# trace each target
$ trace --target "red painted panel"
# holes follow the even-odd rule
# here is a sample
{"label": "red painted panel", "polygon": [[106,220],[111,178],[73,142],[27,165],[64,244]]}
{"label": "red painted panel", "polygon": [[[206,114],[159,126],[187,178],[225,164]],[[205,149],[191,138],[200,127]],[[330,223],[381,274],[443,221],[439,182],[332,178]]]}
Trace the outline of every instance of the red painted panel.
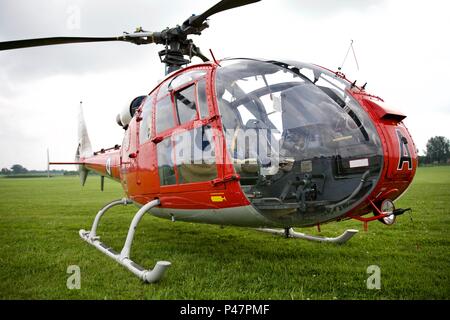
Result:
{"label": "red painted panel", "polygon": [[[363,108],[371,117],[375,124],[382,143],[384,163],[383,170],[380,178],[376,186],[368,198],[356,208],[346,214],[347,217],[363,215],[373,211],[368,199],[379,205],[382,201],[387,198],[394,200],[400,196],[409,186],[415,174],[418,163],[417,151],[415,145],[409,132],[402,122],[381,116],[380,110],[374,107],[374,101],[377,105],[382,103],[381,99],[358,92],[350,92],[355,99],[360,103]],[[411,158],[411,165],[409,166],[406,160],[402,162],[402,157],[401,152],[403,146],[403,156],[408,154]],[[387,109],[382,112],[388,113]],[[392,108],[389,112],[394,112]]]}

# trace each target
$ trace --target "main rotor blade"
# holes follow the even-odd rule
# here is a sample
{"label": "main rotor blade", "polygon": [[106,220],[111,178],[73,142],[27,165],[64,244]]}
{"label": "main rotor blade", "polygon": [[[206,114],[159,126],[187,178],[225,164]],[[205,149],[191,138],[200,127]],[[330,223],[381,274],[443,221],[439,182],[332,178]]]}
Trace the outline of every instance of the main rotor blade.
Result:
{"label": "main rotor blade", "polygon": [[8,50],[24,48],[40,46],[56,45],[63,44],[75,43],[96,42],[114,41],[118,41],[120,39],[117,37],[104,37],[100,38],[96,37],[52,37],[50,38],[43,38],[31,39],[0,42],[0,50]]}
{"label": "main rotor blade", "polygon": [[32,47],[43,46],[77,43],[101,42],[122,41],[131,42],[137,44],[146,44],[156,42],[155,37],[158,33],[142,32],[136,32],[138,33],[125,34],[121,36],[115,37],[59,37],[41,38],[31,39],[0,42],[0,51],[4,50],[8,50]]}
{"label": "main rotor blade", "polygon": [[212,7],[200,15],[194,17],[191,21],[192,26],[197,27],[198,27],[209,17],[217,13],[234,8],[254,3],[261,1],[262,0],[222,0]]}

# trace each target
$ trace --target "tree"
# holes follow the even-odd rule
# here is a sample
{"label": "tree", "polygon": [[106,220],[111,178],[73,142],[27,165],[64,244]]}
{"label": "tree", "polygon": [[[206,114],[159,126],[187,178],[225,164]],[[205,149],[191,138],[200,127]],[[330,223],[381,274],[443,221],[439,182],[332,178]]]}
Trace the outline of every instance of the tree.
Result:
{"label": "tree", "polygon": [[442,136],[436,136],[429,139],[426,146],[426,156],[429,162],[432,163],[436,162],[439,163],[445,163],[450,157],[450,140]]}
{"label": "tree", "polygon": [[[422,166],[429,163],[429,158],[428,160],[427,156],[420,156],[419,154],[418,158],[418,162],[419,166]],[[423,152],[426,153],[426,151]]]}
{"label": "tree", "polygon": [[26,168],[19,164],[16,164],[11,167],[11,170],[13,174],[27,173],[29,171]]}
{"label": "tree", "polygon": [[6,168],[2,168],[0,174],[5,175],[7,175],[11,173],[11,172],[10,170]]}

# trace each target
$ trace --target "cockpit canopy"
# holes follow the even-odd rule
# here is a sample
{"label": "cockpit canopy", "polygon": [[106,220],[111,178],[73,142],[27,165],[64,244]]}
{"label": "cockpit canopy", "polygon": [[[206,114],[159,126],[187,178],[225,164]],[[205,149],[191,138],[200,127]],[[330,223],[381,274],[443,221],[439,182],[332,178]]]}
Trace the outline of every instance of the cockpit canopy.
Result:
{"label": "cockpit canopy", "polygon": [[324,69],[311,65],[294,62],[285,63],[244,59],[222,61],[216,72],[216,91],[222,123],[225,133],[228,156],[241,180],[241,185],[248,198],[260,211],[270,213],[270,219],[290,219],[294,222],[308,217],[307,212],[339,214],[354,206],[373,188],[382,168],[382,151],[379,137],[369,117],[361,107],[346,91],[350,84]]}

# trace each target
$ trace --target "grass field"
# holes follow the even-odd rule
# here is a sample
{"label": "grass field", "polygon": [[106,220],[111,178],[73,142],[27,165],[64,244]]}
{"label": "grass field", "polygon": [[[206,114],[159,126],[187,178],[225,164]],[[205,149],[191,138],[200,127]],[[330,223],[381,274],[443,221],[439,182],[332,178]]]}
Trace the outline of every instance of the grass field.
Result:
{"label": "grass field", "polygon": [[[0,299],[450,299],[450,167],[419,168],[414,182],[409,190],[397,203],[397,207],[413,207],[413,223],[408,214],[400,217],[394,226],[388,227],[376,222],[369,224],[369,232],[363,232],[361,222],[352,221],[322,225],[322,235],[335,236],[347,228],[355,228],[362,231],[344,246],[316,243],[273,236],[248,229],[194,224],[162,220],[146,215],[137,230],[131,256],[144,267],[152,268],[157,260],[170,260],[172,265],[162,282],[155,284],[144,284],[128,271],[80,239],[77,232],[81,228],[89,229],[96,213],[105,203],[122,196],[120,185],[107,180],[104,193],[99,191],[99,177],[89,177],[85,188],[81,188],[77,177],[18,179],[0,179]],[[122,247],[129,224],[136,209],[132,206],[115,208],[108,212],[100,224],[99,230],[102,240],[117,250]],[[378,265],[381,270],[381,290],[368,290],[366,286],[368,265]],[[81,270],[81,290],[69,290],[66,286],[68,265],[78,265]],[[306,232],[317,234],[316,229],[307,229]]]}

